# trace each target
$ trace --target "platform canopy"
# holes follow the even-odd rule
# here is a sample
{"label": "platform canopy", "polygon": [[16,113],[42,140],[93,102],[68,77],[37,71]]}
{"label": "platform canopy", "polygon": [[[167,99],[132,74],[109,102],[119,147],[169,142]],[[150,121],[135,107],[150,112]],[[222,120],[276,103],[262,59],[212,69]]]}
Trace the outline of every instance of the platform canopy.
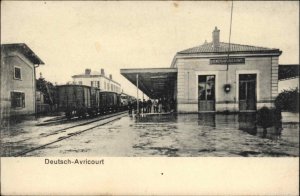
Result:
{"label": "platform canopy", "polygon": [[177,79],[177,69],[175,68],[144,68],[142,69],[121,69],[120,72],[124,77],[128,79],[131,83],[137,86],[137,77],[138,79],[138,88],[145,94],[150,98],[155,99],[166,97],[173,97],[174,95]]}

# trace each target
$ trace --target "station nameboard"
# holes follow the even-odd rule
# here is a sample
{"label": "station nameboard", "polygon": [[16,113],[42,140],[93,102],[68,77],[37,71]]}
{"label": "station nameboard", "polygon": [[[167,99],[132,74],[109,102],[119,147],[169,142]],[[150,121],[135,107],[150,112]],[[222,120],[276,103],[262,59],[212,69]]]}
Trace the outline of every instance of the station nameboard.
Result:
{"label": "station nameboard", "polygon": [[245,58],[228,58],[230,59],[226,58],[219,58],[215,59],[210,59],[210,64],[227,64],[227,60],[228,62],[228,64],[245,64]]}

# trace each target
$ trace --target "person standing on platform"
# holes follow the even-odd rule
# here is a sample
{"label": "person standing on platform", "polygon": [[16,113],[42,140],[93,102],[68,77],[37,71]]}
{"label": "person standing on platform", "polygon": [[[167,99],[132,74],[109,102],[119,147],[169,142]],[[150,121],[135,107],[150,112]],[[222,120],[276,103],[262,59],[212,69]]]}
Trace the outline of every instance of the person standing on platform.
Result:
{"label": "person standing on platform", "polygon": [[136,113],[137,107],[137,101],[135,100],[133,100],[132,105],[133,112]]}
{"label": "person standing on platform", "polygon": [[148,99],[147,104],[147,113],[151,113],[152,102],[151,99]]}
{"label": "person standing on platform", "polygon": [[170,106],[171,112],[175,112],[175,102],[174,98],[171,98],[170,102]]}
{"label": "person standing on platform", "polygon": [[161,113],[162,111],[162,100],[163,99],[159,98],[158,103],[158,113]]}
{"label": "person standing on platform", "polygon": [[159,112],[158,111],[158,103],[156,99],[155,99],[153,103],[154,114],[155,113]]}
{"label": "person standing on platform", "polygon": [[128,114],[131,115],[132,115],[132,105],[131,101],[128,101]]}
{"label": "person standing on platform", "polygon": [[143,111],[143,101],[139,99],[139,113],[142,113]]}
{"label": "person standing on platform", "polygon": [[166,112],[166,102],[167,102],[165,97],[161,100],[162,106],[162,112]]}
{"label": "person standing on platform", "polygon": [[143,99],[142,106],[142,110],[144,114],[146,111],[146,104],[147,106],[145,99]]}

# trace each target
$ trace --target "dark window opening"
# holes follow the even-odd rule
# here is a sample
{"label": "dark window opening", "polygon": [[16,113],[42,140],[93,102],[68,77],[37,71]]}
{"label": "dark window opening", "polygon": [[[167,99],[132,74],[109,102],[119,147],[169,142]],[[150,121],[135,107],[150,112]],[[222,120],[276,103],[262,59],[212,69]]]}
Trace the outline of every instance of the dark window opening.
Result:
{"label": "dark window opening", "polygon": [[19,92],[11,92],[11,107],[14,108],[25,108],[25,93]]}
{"label": "dark window opening", "polygon": [[21,79],[21,68],[15,67],[14,68],[14,79]]}

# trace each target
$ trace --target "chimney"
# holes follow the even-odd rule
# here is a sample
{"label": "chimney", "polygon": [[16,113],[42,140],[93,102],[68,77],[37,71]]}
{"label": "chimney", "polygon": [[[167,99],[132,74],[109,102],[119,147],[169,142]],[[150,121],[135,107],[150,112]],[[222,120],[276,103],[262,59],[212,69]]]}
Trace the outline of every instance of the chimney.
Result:
{"label": "chimney", "polygon": [[112,81],[112,74],[109,74],[109,77]]}
{"label": "chimney", "polygon": [[220,45],[220,31],[216,26],[212,34],[213,41],[213,45],[214,49],[218,49]]}
{"label": "chimney", "polygon": [[91,69],[85,69],[85,75],[90,75],[91,71]]}
{"label": "chimney", "polygon": [[104,69],[101,69],[101,75],[105,76],[103,75],[105,75]]}

